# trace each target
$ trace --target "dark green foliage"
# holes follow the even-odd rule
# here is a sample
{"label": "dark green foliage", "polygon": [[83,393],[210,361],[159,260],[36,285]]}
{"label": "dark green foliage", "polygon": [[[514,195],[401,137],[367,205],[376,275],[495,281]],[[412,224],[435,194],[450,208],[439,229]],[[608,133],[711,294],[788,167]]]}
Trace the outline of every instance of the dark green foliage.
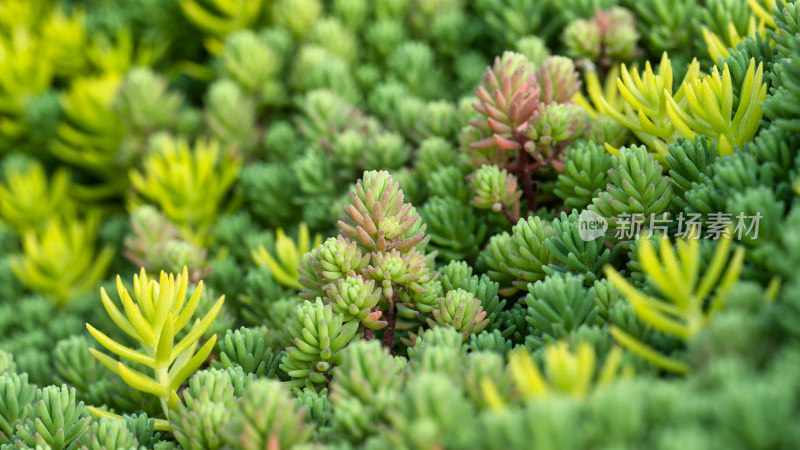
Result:
{"label": "dark green foliage", "polygon": [[592,240],[586,240],[579,235],[579,215],[576,209],[569,214],[562,212],[560,218],[555,219],[551,225],[554,235],[545,239],[544,243],[547,247],[553,262],[541,268],[549,275],[556,273],[572,273],[583,275],[587,284],[592,284],[600,276],[604,265],[609,261],[611,250],[604,246],[605,239],[602,235]]}
{"label": "dark green foliage", "polygon": [[500,330],[495,329],[493,332],[486,331],[476,334],[470,335],[469,345],[472,351],[486,351],[498,353],[506,356],[512,347],[512,342],[503,336]]}
{"label": "dark green foliage", "polygon": [[103,387],[105,382],[109,379],[107,370],[89,353],[88,349],[95,347],[85,336],[73,336],[72,337],[58,341],[53,350],[52,358],[56,376],[54,381],[68,384],[76,389],[77,398],[91,405],[99,405],[107,402],[107,393]]}
{"label": "dark green foliage", "polygon": [[330,400],[328,400],[328,390],[325,388],[318,392],[313,389],[305,388],[301,390],[294,387],[293,391],[296,397],[298,406],[303,409],[308,413],[306,419],[310,426],[315,426],[315,439],[320,440],[324,440],[330,432],[330,421],[332,413],[332,405]]}
{"label": "dark green foliage", "polygon": [[[772,85],[768,95],[763,105],[765,117],[771,120],[773,124],[789,132],[797,132],[800,128],[800,122],[798,118],[800,111],[797,106],[797,100],[800,95],[800,66],[796,57],[800,52],[800,41],[795,33],[783,33],[785,38],[778,51],[787,56],[775,62],[772,73],[770,77]],[[781,14],[779,14],[777,23],[781,22]],[[792,9],[797,8],[791,4]],[[791,18],[790,14],[786,15]]]}
{"label": "dark green foliage", "polygon": [[443,288],[445,292],[451,290],[461,287],[463,283],[471,277],[473,273],[473,268],[468,263],[461,261],[450,261],[448,264],[437,269]]}
{"label": "dark green foliage", "polygon": [[747,23],[751,13],[749,5],[733,0],[709,0],[700,11],[700,16],[701,22],[717,35],[722,36],[727,35],[729,23],[732,23],[737,32],[741,35],[747,34]]}
{"label": "dark green foliage", "polygon": [[37,390],[36,396],[37,400],[25,406],[27,417],[23,423],[17,426],[17,446],[49,446],[54,449],[63,449],[76,448],[79,440],[87,431],[91,420],[86,414],[83,402],[76,402],[75,389],[68,389],[65,384],[60,387],[50,386]]}
{"label": "dark green foliage", "polygon": [[183,403],[179,405],[175,418],[171,418],[171,424],[174,430],[175,439],[185,448],[198,448],[213,449],[220,448],[224,443],[221,432],[231,419],[230,408],[236,403],[236,395],[241,395],[246,385],[241,368],[238,374],[230,369],[224,370],[212,369],[196,373],[189,381],[189,388],[184,392]]}
{"label": "dark green foliage", "polygon": [[219,360],[212,361],[212,365],[216,368],[227,368],[240,367],[247,374],[253,374],[258,377],[265,376],[274,378],[279,359],[272,349],[266,346],[265,338],[267,331],[266,327],[254,328],[248,328],[242,327],[237,330],[227,330],[224,337],[218,341],[219,352]]}
{"label": "dark green foliage", "polygon": [[160,439],[161,433],[155,431],[155,419],[149,418],[146,414],[142,413],[137,415],[127,415],[123,416],[127,428],[133,435],[139,444],[151,450]]}
{"label": "dark green foliage", "polygon": [[294,219],[297,209],[290,206],[293,202],[293,191],[296,184],[293,172],[278,164],[253,164],[245,167],[240,174],[237,187],[246,202],[251,213],[256,220],[273,227],[284,226]]}
{"label": "dark green foliage", "polygon": [[462,289],[473,294],[476,298],[480,300],[482,309],[488,313],[486,317],[492,324],[500,312],[504,309],[507,302],[507,299],[500,300],[499,294],[499,284],[490,280],[485,274],[480,276],[474,275],[468,278],[462,279],[460,283],[454,287]]}
{"label": "dark green foliage", "polygon": [[682,0],[669,4],[664,3],[657,0],[642,0],[644,1],[629,2],[637,14],[637,22],[641,30],[647,30],[643,34],[644,41],[651,56],[657,59],[663,51],[668,51],[673,58],[682,51],[687,52],[694,43],[692,39],[698,17],[698,4],[691,0]]}
{"label": "dark green foliage", "polygon": [[672,186],[662,174],[662,167],[644,147],[635,145],[630,147],[620,149],[618,156],[613,156],[609,176],[609,182],[605,191],[595,197],[589,209],[607,218],[617,217],[623,214],[633,214],[640,213],[648,216],[652,214],[660,216],[667,208],[672,194]]}
{"label": "dark green foliage", "polygon": [[534,328],[534,333],[526,338],[526,345],[534,349],[542,346],[546,343],[565,338],[582,324],[593,324],[597,319],[598,312],[595,303],[594,287],[586,289],[583,285],[584,281],[582,276],[555,274],[543,281],[538,281],[529,287],[529,294],[524,298],[528,308],[527,322]]}
{"label": "dark green foliage", "polygon": [[431,196],[436,196],[467,204],[472,194],[463,172],[457,167],[450,166],[439,169],[431,174],[426,183],[429,192]]}
{"label": "dark green foliage", "polygon": [[16,432],[17,425],[24,423],[30,417],[33,411],[26,406],[32,404],[37,397],[36,387],[28,382],[28,377],[26,373],[18,374],[11,372],[0,373],[0,444],[6,444],[14,442],[13,436]]}
{"label": "dark green foliage", "polygon": [[748,187],[762,185],[771,186],[773,181],[770,173],[764,166],[759,166],[754,156],[746,152],[739,151],[731,155],[720,158],[714,169],[715,172],[712,178],[716,187],[721,190],[723,195],[727,197],[743,191]]}
{"label": "dark green foliage", "polygon": [[599,192],[605,189],[609,180],[607,171],[611,168],[611,162],[602,146],[589,141],[582,141],[570,147],[567,151],[564,162],[564,173],[560,174],[553,193],[563,200],[567,209],[576,208],[581,209],[589,205]]}
{"label": "dark green foliage", "polygon": [[771,72],[775,61],[775,56],[774,51],[768,39],[764,39],[759,33],[755,37],[748,37],[737,45],[735,49],[728,58],[717,61],[717,65],[721,71],[727,65],[731,73],[732,87],[734,97],[732,105],[734,109],[738,108],[740,92],[751,58],[754,59],[756,65],[763,62],[765,73]]}
{"label": "dark green foliage", "polygon": [[[794,448],[799,441],[800,355],[800,155],[800,8],[780,1],[766,32],[745,36],[764,19],[766,0],[331,0],[54,0],[45,2],[3,1],[0,24],[0,186],[39,163],[47,183],[26,182],[11,191],[33,195],[18,211],[0,218],[0,448],[232,449],[323,448],[449,449]],[[187,262],[191,295],[201,278],[207,288],[195,306],[205,313],[222,293],[227,301],[198,343],[220,340],[198,372],[174,389],[178,397],[168,415],[152,394],[134,389],[92,357],[84,323],[128,331],[102,312],[99,286],[112,290],[142,264],[151,277],[163,268],[175,273]],[[677,225],[698,219],[705,233],[714,218],[759,217],[758,238],[734,235],[731,251],[744,256],[741,275],[709,284],[701,318],[683,316],[683,304],[721,261],[711,261],[718,243],[703,236],[697,260],[664,264],[674,305],[647,312],[649,302],[608,275],[615,269],[644,296],[660,297],[653,259],[634,235],[620,236],[621,223],[635,214],[666,220],[673,252],[681,253]],[[695,99],[737,109],[750,60],[763,67],[768,93],[755,137],[723,155],[711,137],[682,138],[664,88],[683,111],[690,100],[682,78],[695,57],[702,71],[691,83],[704,83],[712,68],[728,67],[732,97]],[[81,295],[59,306],[11,268],[34,254],[41,254],[40,278],[57,278],[47,263],[69,263],[70,227],[98,214],[97,243],[115,248],[111,263]],[[130,189],[132,174],[150,171],[151,157],[186,139],[192,156],[152,178],[165,197],[148,199],[150,212],[170,227],[140,219],[141,188]],[[667,374],[620,337],[620,331],[660,355],[686,363],[686,374]],[[607,112],[626,109],[631,96],[638,98],[643,131],[634,135]],[[68,174],[71,207],[48,211],[56,173]],[[607,233],[586,241],[580,235],[583,209],[609,220]],[[709,61],[704,26],[726,44],[738,40],[728,57]],[[217,201],[204,202],[221,186],[219,161],[243,165]],[[58,221],[67,238],[41,245],[44,219]],[[302,222],[325,242],[317,249],[296,231]],[[137,337],[117,332],[108,336],[138,353]],[[619,83],[615,74],[621,61],[638,81]],[[205,140],[220,153],[209,159],[195,158]],[[252,255],[261,245],[278,263],[265,265]],[[689,323],[688,336],[675,336],[672,316]],[[697,267],[697,279],[687,287],[674,280]],[[640,146],[650,132],[668,149]],[[92,417],[89,405],[123,417]],[[670,57],[670,77],[658,65],[664,51]],[[89,260],[98,259],[88,244],[75,245]],[[361,176],[366,187],[351,198],[349,191]],[[154,315],[143,302],[138,310],[149,323]],[[729,281],[733,287],[717,301],[713,296]],[[111,301],[132,318],[131,304]],[[131,373],[150,370],[134,361]],[[199,230],[194,215],[208,216]]]}
{"label": "dark green foliage", "polygon": [[450,198],[444,198],[436,196],[431,198],[419,211],[421,219],[427,224],[427,234],[431,237],[430,248],[437,251],[439,256],[445,261],[454,260],[473,260],[481,246],[486,234],[486,226],[473,212],[468,206],[455,202]]}
{"label": "dark green foliage", "polygon": [[91,450],[101,450],[113,448],[122,449],[138,448],[138,442],[134,434],[126,427],[126,422],[115,419],[102,418],[97,421],[93,422],[88,430],[84,439],[85,444],[83,448],[87,448]]}
{"label": "dark green foliage", "polygon": [[[513,228],[509,244],[502,248],[501,252],[506,252],[509,263],[505,264],[501,262],[497,268],[513,275],[514,279],[511,283],[513,287],[519,290],[527,289],[529,283],[544,279],[546,274],[543,268],[552,262],[552,257],[544,241],[554,235],[551,227],[537,216],[532,216],[525,220],[521,220]],[[499,278],[493,280],[500,282]]]}
{"label": "dark green foliage", "polygon": [[362,342],[350,345],[343,354],[342,364],[334,370],[330,391],[330,399],[334,406],[333,421],[333,429],[344,436],[352,443],[362,442],[376,431],[375,423],[384,423],[389,419],[388,407],[395,402],[395,397],[398,393],[397,389],[401,382],[401,372],[405,365],[393,357],[376,342]]}
{"label": "dark green foliage", "polygon": [[[457,387],[441,374],[428,373],[418,376],[415,383],[411,384],[402,394],[390,414],[393,430],[386,436],[379,436],[374,445],[389,448],[404,442],[414,447],[423,447],[440,446],[452,448],[466,448],[475,444],[475,428],[469,425],[475,416],[474,409]],[[383,441],[382,445],[377,442]]]}
{"label": "dark green foliage", "polygon": [[709,142],[705,136],[699,136],[693,141],[680,138],[668,147],[669,154],[665,158],[669,167],[669,175],[675,186],[676,192],[681,193],[690,189],[693,183],[700,183],[713,176],[714,163],[717,158],[715,142]]}

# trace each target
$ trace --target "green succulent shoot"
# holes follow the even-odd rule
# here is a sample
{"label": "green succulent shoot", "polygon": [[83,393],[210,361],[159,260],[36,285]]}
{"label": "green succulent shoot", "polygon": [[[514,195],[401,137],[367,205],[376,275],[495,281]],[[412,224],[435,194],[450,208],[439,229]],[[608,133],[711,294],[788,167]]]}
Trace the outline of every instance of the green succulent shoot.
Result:
{"label": "green succulent shoot", "polygon": [[28,412],[26,421],[17,426],[17,448],[39,448],[68,449],[77,447],[78,440],[84,435],[89,427],[91,418],[84,415],[84,403],[76,401],[76,389],[64,386],[48,386],[37,391],[36,400],[25,407]]}
{"label": "green succulent shoot", "polygon": [[480,300],[476,298],[473,293],[460,289],[447,291],[445,297],[439,299],[439,304],[438,308],[432,310],[434,320],[428,319],[430,327],[439,326],[451,327],[462,334],[465,340],[471,334],[476,334],[483,330],[489,323],[487,316],[487,312],[483,310]]}
{"label": "green succulent shoot", "polygon": [[495,212],[507,211],[509,216],[515,219],[519,217],[519,203],[522,193],[517,187],[518,183],[516,177],[510,174],[504,169],[500,169],[495,165],[483,165],[472,177],[470,184],[474,197],[471,203],[474,207],[481,209],[490,209]]}
{"label": "green succulent shoot", "polygon": [[391,250],[406,252],[414,249],[424,238],[424,225],[418,226],[419,217],[410,203],[404,203],[404,195],[397,182],[385,171],[367,171],[357,182],[355,188],[350,194],[352,204],[345,206],[345,214],[339,222],[341,234],[354,240],[369,251],[383,252]]}
{"label": "green succulent shoot", "polygon": [[[129,385],[138,390],[158,397],[164,414],[167,418],[180,401],[176,392],[183,382],[204,363],[214,346],[216,339],[215,334],[198,349],[199,340],[205,331],[210,327],[223,305],[225,296],[220,297],[202,320],[194,317],[203,291],[202,280],[187,303],[186,296],[189,282],[188,269],[184,267],[183,272],[177,276],[161,272],[159,281],[149,278],[144,269],[133,280],[136,302],[132,299],[127,289],[123,286],[121,278],[117,276],[117,289],[124,308],[124,315],[101,287],[101,296],[104,307],[116,325],[123,331],[141,344],[141,351],[129,348],[117,342],[87,323],[87,329],[102,346],[116,355],[152,370],[152,374],[145,374],[95,349],[90,349],[91,353],[110,370],[118,375]],[[176,336],[189,324],[189,331],[176,343]],[[109,416],[108,412],[95,408],[89,408],[99,416]],[[157,423],[160,429],[169,429],[165,420]]]}
{"label": "green succulent shoot", "polygon": [[332,305],[326,305],[320,297],[313,302],[307,300],[297,306],[287,328],[292,345],[287,349],[279,367],[294,379],[288,384],[297,387],[320,385],[326,385],[332,376],[331,370],[341,362],[341,350],[354,338],[359,326],[359,321],[352,321],[345,323],[342,315],[333,311]]}
{"label": "green succulent shoot", "polygon": [[375,286],[375,280],[367,280],[351,271],[348,276],[328,285],[326,289],[326,299],[332,304],[334,312],[342,314],[345,322],[356,320],[369,329],[377,330],[386,326],[387,322],[379,320],[382,314],[381,310],[377,310],[377,306],[381,298],[381,288]]}

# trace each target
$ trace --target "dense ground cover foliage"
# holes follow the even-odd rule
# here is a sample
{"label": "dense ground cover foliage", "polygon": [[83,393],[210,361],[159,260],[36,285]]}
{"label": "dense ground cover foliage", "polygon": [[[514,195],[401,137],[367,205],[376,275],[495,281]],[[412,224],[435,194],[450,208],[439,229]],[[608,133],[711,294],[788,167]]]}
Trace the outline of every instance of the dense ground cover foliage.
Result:
{"label": "dense ground cover foliage", "polygon": [[0,448],[268,449],[289,448],[700,448],[795,448],[800,436],[800,305],[800,4],[781,0],[198,0],[0,0]]}

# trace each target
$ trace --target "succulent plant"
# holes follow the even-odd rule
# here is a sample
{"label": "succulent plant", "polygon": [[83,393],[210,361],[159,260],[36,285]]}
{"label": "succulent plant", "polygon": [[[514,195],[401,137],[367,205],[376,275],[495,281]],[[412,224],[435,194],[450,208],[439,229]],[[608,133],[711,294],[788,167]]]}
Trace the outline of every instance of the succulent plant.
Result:
{"label": "succulent plant", "polygon": [[296,307],[288,329],[292,344],[286,351],[286,355],[282,359],[280,368],[294,379],[291,385],[304,386],[308,382],[312,385],[326,385],[330,380],[332,369],[341,362],[341,351],[354,337],[359,325],[358,321],[352,321],[345,323],[341,314],[333,312],[332,305],[325,305],[321,298],[314,302],[306,301]]}
{"label": "succulent plant", "polygon": [[460,289],[456,289],[447,292],[446,296],[439,299],[439,307],[432,311],[435,320],[429,320],[432,327],[435,324],[452,327],[464,335],[465,339],[470,334],[476,334],[481,331],[488,325],[489,321],[486,317],[487,314],[481,306],[481,301],[475,298],[474,294]]}
{"label": "succulent plant", "polygon": [[339,222],[342,236],[347,237],[357,242],[366,250],[382,252],[391,250],[406,252],[414,248],[424,237],[424,225],[420,228],[417,224],[418,216],[413,213],[411,204],[403,203],[404,197],[398,183],[385,171],[364,172],[364,177],[357,182],[354,190],[350,194],[352,204],[345,207],[345,214]]}

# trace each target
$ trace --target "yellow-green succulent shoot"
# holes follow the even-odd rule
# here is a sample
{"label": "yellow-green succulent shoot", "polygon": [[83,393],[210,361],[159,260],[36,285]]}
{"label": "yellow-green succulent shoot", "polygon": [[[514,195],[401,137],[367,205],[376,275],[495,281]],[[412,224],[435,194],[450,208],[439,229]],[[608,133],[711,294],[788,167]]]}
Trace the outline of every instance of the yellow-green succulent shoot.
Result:
{"label": "yellow-green succulent shoot", "polygon": [[23,255],[11,261],[11,268],[16,277],[31,290],[42,293],[50,297],[59,305],[63,305],[75,298],[92,290],[97,283],[102,280],[114,256],[114,248],[107,245],[97,253],[96,243],[99,218],[95,215],[89,215],[85,220],[56,218],[51,219],[41,230],[28,230],[22,235]]}
{"label": "yellow-green succulent shoot", "polygon": [[22,234],[28,230],[39,230],[53,217],[71,216],[74,206],[67,196],[70,185],[69,173],[63,169],[57,170],[49,181],[41,163],[34,161],[23,171],[12,171],[6,174],[6,184],[0,183],[0,215],[6,223],[10,224],[18,233]]}
{"label": "yellow-green succulent shoot", "polygon": [[297,243],[286,235],[282,229],[277,229],[275,242],[276,256],[271,255],[262,244],[251,253],[255,263],[259,266],[268,266],[274,279],[282,285],[299,289],[303,286],[298,282],[299,275],[298,270],[302,256],[313,249],[319,247],[322,242],[322,237],[318,233],[314,238],[313,244],[310,240],[309,232],[306,224],[302,221],[299,226],[298,238]]}
{"label": "yellow-green succulent shoot", "polygon": [[[16,27],[7,35],[0,34],[0,65],[3,69],[0,73],[0,147],[5,149],[14,148],[14,143],[24,135],[28,129],[24,114],[26,100],[32,95],[45,91],[50,85],[53,77],[52,68],[48,61],[43,61],[41,57],[42,49],[40,40],[30,34],[27,29]],[[22,12],[10,7],[6,1],[3,5],[3,12],[1,20],[8,14],[12,15],[16,12]],[[23,16],[16,16],[21,20]]]}
{"label": "yellow-green succulent shoot", "polygon": [[761,20],[765,21],[767,26],[774,30],[778,28],[777,27],[772,13],[773,9],[781,9],[787,5],[786,0],[748,0],[748,3],[754,14]]}
{"label": "yellow-green succulent shoot", "polygon": [[[557,394],[581,398],[589,394],[593,388],[606,385],[621,378],[630,378],[634,374],[630,367],[622,367],[622,349],[616,346],[612,348],[602,367],[597,371],[595,350],[590,344],[584,341],[579,344],[575,353],[571,351],[568,344],[564,341],[549,345],[544,351],[544,374],[535,363],[529,351],[524,348],[518,348],[509,353],[508,365],[509,373],[517,398],[523,402],[537,401],[549,396]],[[506,408],[507,402],[492,381],[487,377],[480,382],[484,397],[490,408],[499,410]]]}
{"label": "yellow-green succulent shoot", "polygon": [[[673,98],[677,105],[683,107],[686,103],[683,86],[673,94],[673,75],[671,63],[666,52],[664,52],[656,75],[648,61],[642,74],[635,70],[629,70],[623,63],[617,83],[620,94],[626,103],[622,108],[616,107],[603,97],[599,98],[603,113],[610,116],[637,136],[660,163],[664,164],[668,145],[680,137],[667,112],[667,97]],[[695,58],[688,68],[685,80],[690,80],[699,77],[700,69],[699,62]],[[616,153],[615,149],[609,148],[612,153]]]}
{"label": "yellow-green succulent shoot", "polygon": [[733,22],[729,22],[727,31],[728,33],[727,39],[719,36],[705,27],[702,28],[703,37],[707,46],[708,52],[711,57],[712,61],[717,61],[721,58],[726,60],[730,55],[730,49],[735,49],[739,43],[743,41],[748,37],[755,37],[759,35],[766,38],[766,20],[762,19],[757,21],[755,16],[751,16],[748,22],[747,32],[743,35],[739,34]]}
{"label": "yellow-green succulent shoot", "polygon": [[222,48],[221,38],[230,33],[237,30],[251,28],[256,25],[266,2],[259,0],[217,0],[210,2],[199,0],[179,0],[179,4],[183,14],[190,23],[208,35],[204,40],[204,45],[213,54],[219,54]]}
{"label": "yellow-green succulent shoot", "polygon": [[[658,298],[640,291],[631,284],[611,266],[605,266],[605,273],[614,286],[632,305],[639,319],[661,332],[675,336],[683,340],[688,340],[704,328],[713,314],[723,307],[722,299],[739,277],[744,259],[744,248],[739,247],[730,258],[731,238],[723,236],[716,245],[715,252],[704,274],[700,276],[700,246],[698,238],[676,240],[677,256],[670,241],[666,239],[660,240],[660,257],[652,247],[649,240],[643,239],[638,251],[638,257],[648,278],[662,298]],[[634,353],[663,369],[677,373],[686,373],[689,367],[682,361],[662,355],[631,336],[618,327],[611,325],[611,335],[622,345]]]}
{"label": "yellow-green succulent shoot", "polygon": [[583,80],[589,99],[579,91],[573,96],[572,100],[586,111],[592,119],[597,119],[599,115],[608,115],[603,105],[604,100],[613,110],[623,110],[625,102],[621,95],[617,84],[617,80],[620,75],[620,65],[618,64],[612,66],[609,70],[603,83],[601,83],[596,67],[592,64],[588,64],[583,73]]}
{"label": "yellow-green succulent shoot", "polygon": [[81,78],[73,81],[68,91],[62,94],[60,101],[65,117],[56,129],[57,138],[50,146],[51,152],[58,158],[67,163],[86,169],[104,180],[103,188],[94,188],[92,194],[96,197],[119,194],[128,186],[127,177],[120,177],[119,173],[120,167],[126,170],[132,161],[125,155],[119,153],[119,144],[124,132],[123,123],[110,109],[117,92],[120,81],[115,75],[95,78]]}
{"label": "yellow-green succulent shoot", "polygon": [[[188,270],[185,266],[178,276],[161,272],[159,281],[149,278],[143,268],[138,276],[134,275],[133,283],[136,300],[134,301],[117,275],[117,290],[123,306],[124,315],[101,287],[101,296],[104,307],[116,325],[123,331],[141,344],[141,350],[134,350],[117,342],[87,323],[87,328],[94,338],[105,348],[120,357],[150,368],[152,373],[146,374],[130,368],[107,354],[91,348],[91,354],[110,370],[118,375],[129,385],[135,389],[158,397],[166,419],[180,401],[177,392],[183,382],[205,362],[216,342],[215,334],[198,349],[199,341],[206,330],[210,327],[224,303],[224,295],[219,298],[202,319],[194,317],[203,292],[203,281],[199,283],[187,303]],[[189,324],[190,330],[176,343],[176,337]],[[92,412],[100,416],[108,416],[107,412],[91,407]]]}
{"label": "yellow-green succulent shoot", "polygon": [[[156,139],[155,147],[143,162],[142,171],[132,170],[129,178],[140,197],[159,206],[169,219],[179,226],[185,234],[197,245],[205,245],[209,235],[208,231],[222,212],[224,200],[239,173],[242,163],[229,152],[223,150],[216,140],[197,140],[192,150],[186,140],[162,135]],[[142,203],[140,198],[134,196],[129,203],[132,210]]]}
{"label": "yellow-green succulent shoot", "polygon": [[731,73],[726,63],[721,76],[716,65],[709,76],[701,77],[696,74],[684,81],[682,88],[685,106],[681,106],[665,89],[667,112],[673,124],[683,138],[692,139],[697,135],[704,135],[719,142],[716,150],[720,156],[733,154],[733,146],[742,146],[753,139],[759,127],[759,123],[763,114],[760,104],[765,100],[767,92],[767,84],[763,82],[763,63],[759,63],[756,69],[755,61],[752,57],[744,78],[737,110],[733,112],[733,91]]}
{"label": "yellow-green succulent shoot", "polygon": [[86,52],[90,62],[104,74],[112,74],[123,76],[133,67],[149,67],[162,57],[168,46],[168,41],[161,41],[157,43],[141,42],[135,42],[132,32],[127,28],[122,28],[116,32],[116,38],[112,39],[104,33],[96,33],[92,38]]}

